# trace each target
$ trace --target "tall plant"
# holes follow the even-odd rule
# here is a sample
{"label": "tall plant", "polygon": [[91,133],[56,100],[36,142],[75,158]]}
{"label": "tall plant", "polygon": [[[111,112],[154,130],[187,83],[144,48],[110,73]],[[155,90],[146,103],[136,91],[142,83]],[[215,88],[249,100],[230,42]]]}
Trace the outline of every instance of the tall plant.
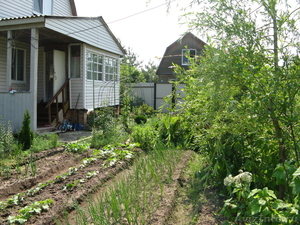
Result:
{"label": "tall plant", "polygon": [[[206,0],[202,1],[191,1],[191,4],[199,4],[201,11],[194,13],[194,17],[186,14],[192,28],[202,30],[209,34],[209,43],[204,54],[200,59],[201,63],[192,65],[189,71],[177,70],[186,86],[185,91],[186,95],[182,111],[185,117],[185,122],[189,124],[195,134],[197,144],[210,154],[212,162],[210,169],[220,184],[225,176],[240,169],[244,169],[252,172],[254,184],[260,187],[265,185],[276,186],[275,181],[271,177],[273,170],[278,163],[282,164],[288,160],[293,160],[299,166],[299,129],[296,124],[299,119],[300,61],[298,55],[298,46],[299,31],[296,26],[298,12],[296,8],[289,5],[286,1],[264,0],[231,1],[227,0]],[[279,185],[278,194],[282,199],[285,193],[284,185]]]}
{"label": "tall plant", "polygon": [[26,110],[23,117],[23,121],[21,129],[18,134],[18,142],[21,146],[22,145],[23,150],[26,150],[30,148],[32,144],[33,138],[33,133],[30,128],[30,115],[28,111],[29,110]]}

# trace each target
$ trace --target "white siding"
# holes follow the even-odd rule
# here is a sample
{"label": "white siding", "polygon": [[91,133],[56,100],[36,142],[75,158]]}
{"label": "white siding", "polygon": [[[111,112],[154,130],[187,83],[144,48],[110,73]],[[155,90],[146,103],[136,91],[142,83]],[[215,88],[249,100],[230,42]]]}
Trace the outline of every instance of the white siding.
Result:
{"label": "white siding", "polygon": [[32,123],[33,118],[33,114],[32,110],[34,109],[33,105],[32,93],[28,92],[29,93],[17,93],[13,94],[5,93],[0,93],[0,115],[1,115],[3,119],[5,124],[6,124],[10,121],[14,133],[18,132],[22,124],[23,118],[24,113],[26,109],[28,110],[31,116],[31,129],[34,130]]}
{"label": "white siding", "polygon": [[33,4],[32,0],[0,0],[0,18],[5,18],[16,17],[32,15]]}
{"label": "white siding", "polygon": [[[0,18],[7,18],[14,17],[29,16],[33,14],[33,0],[0,0]],[[72,16],[71,8],[69,0],[53,0],[53,15],[55,15],[60,16],[58,15],[67,16]]]}
{"label": "white siding", "polygon": [[7,39],[5,38],[0,36],[0,92],[3,92],[8,91],[6,87],[6,61],[7,61],[6,57],[6,53],[7,45],[6,47]]}
{"label": "white siding", "polygon": [[[120,89],[120,83],[119,78],[116,82],[110,81],[105,82],[101,81],[94,81],[94,96],[93,93],[93,81],[91,80],[86,80],[85,67],[85,61],[83,63],[83,71],[82,76],[84,77],[85,85],[85,104],[84,108],[90,110],[92,110],[94,107],[97,108],[101,107],[119,105],[120,103],[120,95],[119,97]],[[105,57],[109,57],[117,59],[119,59],[119,55],[109,52],[98,49],[94,47],[85,45],[85,48],[83,49],[84,59],[85,60],[85,56],[87,51],[91,51],[96,54],[100,54],[104,56]],[[95,105],[93,104],[94,100],[95,101]]]}
{"label": "white siding", "polygon": [[46,18],[46,22],[45,26],[50,29],[52,29],[61,33],[67,35],[83,42],[104,50],[121,55],[123,54],[121,50],[109,32],[103,24],[99,18],[63,18],[65,19],[59,18]]}
{"label": "white siding", "polygon": [[[84,109],[84,101],[83,101],[85,96],[83,90],[84,85],[83,84],[83,79],[81,78],[75,78],[70,80],[70,102],[70,108],[73,109]],[[78,103],[76,107],[77,98],[78,100]],[[79,96],[79,100],[78,97]],[[80,94],[80,97],[79,95]]]}
{"label": "white siding", "polygon": [[71,6],[70,5],[70,1],[68,0],[53,0],[54,2],[53,11],[53,15],[58,16],[72,16]]}
{"label": "white siding", "polygon": [[93,97],[93,81],[89,80],[90,81],[86,81],[86,103],[85,108],[91,111],[94,107],[93,103],[93,99],[95,100],[95,108],[99,108],[101,107],[119,105],[119,95],[120,87],[118,82],[109,82],[95,81],[94,86],[95,93],[94,98]]}

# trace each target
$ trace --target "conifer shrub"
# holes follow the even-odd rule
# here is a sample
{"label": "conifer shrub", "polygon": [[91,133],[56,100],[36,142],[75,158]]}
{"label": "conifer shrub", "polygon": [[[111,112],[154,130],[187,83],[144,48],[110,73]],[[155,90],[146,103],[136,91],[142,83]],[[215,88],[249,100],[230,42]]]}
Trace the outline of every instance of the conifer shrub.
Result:
{"label": "conifer shrub", "polygon": [[134,121],[138,124],[143,124],[147,122],[147,120],[146,116],[140,115],[138,115],[134,117]]}
{"label": "conifer shrub", "polygon": [[21,145],[23,150],[27,150],[31,147],[33,140],[33,133],[30,129],[30,115],[28,111],[29,110],[26,110],[23,117],[23,121],[21,129],[18,134],[18,141],[19,145]]}

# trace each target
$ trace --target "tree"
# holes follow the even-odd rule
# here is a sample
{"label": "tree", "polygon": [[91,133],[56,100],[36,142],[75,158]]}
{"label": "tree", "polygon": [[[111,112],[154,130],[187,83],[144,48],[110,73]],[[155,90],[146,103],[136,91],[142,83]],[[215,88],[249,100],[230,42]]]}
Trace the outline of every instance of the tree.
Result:
{"label": "tree", "polygon": [[120,70],[121,82],[128,83],[134,83],[143,82],[145,81],[143,77],[143,75],[139,69],[142,63],[142,61],[138,61],[138,56],[130,49],[132,48],[128,48],[126,51],[127,53],[124,57],[122,61]]}
{"label": "tree", "polygon": [[298,168],[299,164],[299,136],[300,130],[297,124],[300,117],[299,99],[300,95],[299,32],[297,28],[297,22],[299,15],[298,9],[294,6],[289,5],[287,1],[261,0],[232,1],[227,0],[206,0],[202,1],[191,1],[191,5],[198,5],[202,11],[197,12],[192,15],[187,12],[184,16],[192,29],[209,35],[205,54],[199,58],[200,63],[193,64],[187,72],[177,68],[177,72],[182,80],[186,83],[184,104],[181,110],[186,122],[192,127],[195,138],[194,143],[207,151],[212,161],[210,171],[216,177],[216,181],[221,184],[226,175],[236,173],[240,169],[251,171],[256,186],[261,187],[266,185],[272,188],[279,187],[278,192],[281,199],[288,193],[289,174],[284,170],[282,175],[285,179],[278,181],[273,175],[273,171],[277,164],[283,165],[288,161],[293,161]]}
{"label": "tree", "polygon": [[155,84],[158,80],[158,76],[156,74],[157,66],[153,64],[155,63],[153,61],[149,61],[148,64],[145,65],[144,68],[141,69],[141,71],[147,83],[148,82],[155,82]]}

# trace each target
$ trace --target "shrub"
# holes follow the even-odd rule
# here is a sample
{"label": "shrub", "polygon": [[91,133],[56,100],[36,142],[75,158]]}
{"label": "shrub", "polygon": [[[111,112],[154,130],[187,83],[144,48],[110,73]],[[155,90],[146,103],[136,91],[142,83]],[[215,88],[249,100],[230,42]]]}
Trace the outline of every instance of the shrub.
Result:
{"label": "shrub", "polygon": [[155,112],[154,108],[146,104],[144,104],[140,105],[137,109],[136,107],[136,113],[139,115],[151,116],[155,114],[156,110]]}
{"label": "shrub", "polygon": [[26,150],[30,148],[32,144],[33,138],[33,133],[30,129],[30,115],[28,111],[29,110],[26,110],[23,117],[23,123],[20,131],[18,134],[18,142],[21,146],[22,145],[23,150]]}
{"label": "shrub", "polygon": [[158,134],[157,130],[155,130],[151,124],[146,124],[144,125],[139,125],[135,126],[131,135],[132,141],[136,143],[139,143],[141,148],[145,151],[149,151],[154,149],[157,145],[157,140]]}
{"label": "shrub", "polygon": [[143,124],[147,122],[147,118],[146,117],[142,115],[137,115],[139,116],[135,116],[134,121],[138,124]]}

